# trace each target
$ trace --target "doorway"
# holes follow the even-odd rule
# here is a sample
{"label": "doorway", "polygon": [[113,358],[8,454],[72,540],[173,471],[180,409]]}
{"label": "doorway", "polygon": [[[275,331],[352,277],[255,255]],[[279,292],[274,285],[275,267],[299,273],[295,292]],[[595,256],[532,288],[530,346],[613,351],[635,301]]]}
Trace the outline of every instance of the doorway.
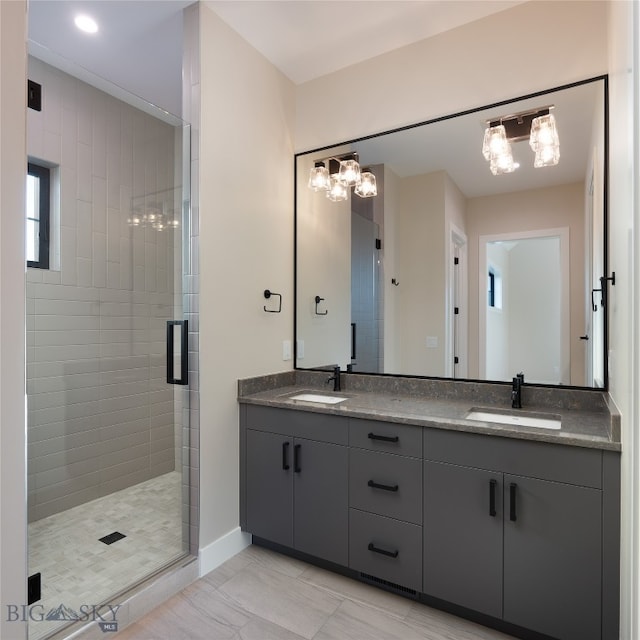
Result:
{"label": "doorway", "polygon": [[524,371],[527,382],[546,384],[570,384],[569,327],[569,229],[555,229],[480,237],[480,291],[486,292],[481,296],[479,310],[481,378],[509,381],[517,372]]}

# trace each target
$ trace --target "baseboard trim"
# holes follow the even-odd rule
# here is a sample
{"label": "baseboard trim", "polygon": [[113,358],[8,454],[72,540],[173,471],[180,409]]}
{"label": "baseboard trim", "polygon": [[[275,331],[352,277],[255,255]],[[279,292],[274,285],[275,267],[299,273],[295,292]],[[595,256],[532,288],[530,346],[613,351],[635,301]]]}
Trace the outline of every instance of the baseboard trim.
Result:
{"label": "baseboard trim", "polygon": [[200,550],[199,557],[199,573],[200,577],[204,576],[241,551],[245,548],[252,544],[252,535],[241,531],[240,527],[237,527]]}

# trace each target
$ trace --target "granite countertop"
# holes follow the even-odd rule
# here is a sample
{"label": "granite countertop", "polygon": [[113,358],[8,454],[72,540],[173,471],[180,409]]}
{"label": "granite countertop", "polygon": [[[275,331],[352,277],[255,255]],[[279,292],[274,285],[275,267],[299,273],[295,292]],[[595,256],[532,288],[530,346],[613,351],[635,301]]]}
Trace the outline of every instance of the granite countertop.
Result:
{"label": "granite countertop", "polygon": [[[556,389],[528,387],[523,388],[523,409],[510,408],[510,385],[504,384],[412,379],[380,376],[344,375],[341,392],[333,392],[331,386],[326,383],[327,373],[293,371],[243,380],[238,382],[238,399],[239,403],[259,405],[436,428],[615,451],[621,451],[619,415],[608,403],[607,393],[589,390]],[[561,419],[561,430],[517,426],[466,419],[468,411],[478,408],[510,414],[527,415]],[[291,396],[305,392],[345,397],[344,402],[329,404],[292,399]]]}

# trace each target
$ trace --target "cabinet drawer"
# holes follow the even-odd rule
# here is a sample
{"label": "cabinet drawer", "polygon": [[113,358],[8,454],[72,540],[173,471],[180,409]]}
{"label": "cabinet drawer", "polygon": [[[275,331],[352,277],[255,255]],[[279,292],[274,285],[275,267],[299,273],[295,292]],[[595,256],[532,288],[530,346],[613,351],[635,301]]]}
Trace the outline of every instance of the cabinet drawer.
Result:
{"label": "cabinet drawer", "polygon": [[424,459],[483,469],[602,489],[602,454],[600,450],[548,443],[434,429],[425,429],[424,440]]}
{"label": "cabinet drawer", "polygon": [[422,591],[422,527],[354,509],[349,509],[349,565],[351,569],[418,591]]}
{"label": "cabinet drawer", "polygon": [[365,511],[406,521],[416,524],[422,524],[422,462],[418,459],[387,454],[352,448],[350,452],[349,477],[349,506]]}
{"label": "cabinet drawer", "polygon": [[349,419],[349,446],[378,451],[416,457],[422,457],[422,427],[377,421],[357,419]]}
{"label": "cabinet drawer", "polygon": [[253,405],[247,405],[246,418],[246,427],[251,429],[305,438],[312,440],[346,445],[348,441],[348,418],[327,414]]}

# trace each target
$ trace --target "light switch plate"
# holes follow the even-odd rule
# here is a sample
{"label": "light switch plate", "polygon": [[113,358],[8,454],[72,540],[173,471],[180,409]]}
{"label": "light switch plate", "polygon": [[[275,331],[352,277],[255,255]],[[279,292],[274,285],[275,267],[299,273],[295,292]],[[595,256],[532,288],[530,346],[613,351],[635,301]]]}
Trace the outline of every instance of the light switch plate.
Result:
{"label": "light switch plate", "polygon": [[282,357],[283,361],[291,360],[292,356],[292,345],[291,340],[284,340],[282,344]]}
{"label": "light switch plate", "polygon": [[305,345],[304,340],[298,340],[297,343],[297,359],[299,360],[304,359],[304,351]]}
{"label": "light switch plate", "polygon": [[429,348],[437,348],[438,346],[438,337],[436,336],[427,336],[426,339],[426,347]]}

